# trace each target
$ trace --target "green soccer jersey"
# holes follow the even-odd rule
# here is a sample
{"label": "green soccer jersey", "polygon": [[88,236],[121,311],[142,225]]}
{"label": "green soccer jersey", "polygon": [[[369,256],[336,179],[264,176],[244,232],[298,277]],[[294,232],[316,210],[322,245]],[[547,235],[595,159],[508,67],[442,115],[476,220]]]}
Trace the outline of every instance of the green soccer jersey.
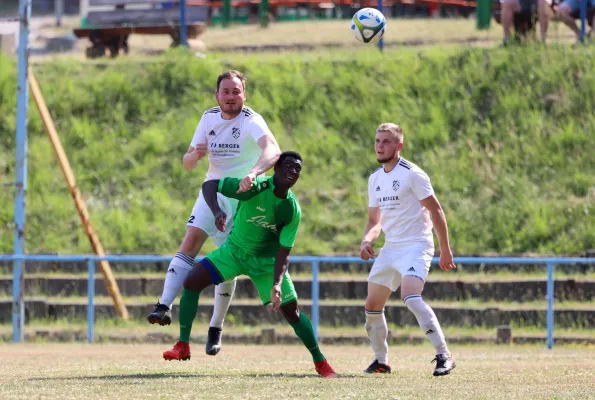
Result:
{"label": "green soccer jersey", "polygon": [[220,179],[218,191],[227,197],[240,200],[234,220],[234,226],[227,240],[231,242],[249,254],[264,257],[276,255],[280,247],[290,250],[294,245],[301,218],[301,210],[294,194],[290,190],[285,199],[277,197],[273,192],[274,186],[272,177],[258,177],[249,192],[237,193],[241,179],[231,178]]}

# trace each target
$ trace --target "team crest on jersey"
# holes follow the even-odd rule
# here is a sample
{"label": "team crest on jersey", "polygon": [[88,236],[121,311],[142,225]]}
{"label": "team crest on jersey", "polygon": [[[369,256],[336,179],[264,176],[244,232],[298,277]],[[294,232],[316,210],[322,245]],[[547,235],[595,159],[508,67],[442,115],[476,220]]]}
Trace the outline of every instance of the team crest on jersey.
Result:
{"label": "team crest on jersey", "polygon": [[400,186],[400,182],[399,180],[395,180],[394,182],[393,180],[393,190],[396,191],[398,190]]}
{"label": "team crest on jersey", "polygon": [[240,135],[240,130],[241,129],[233,127],[235,128],[232,128],[232,136],[235,138],[233,139],[238,139]]}

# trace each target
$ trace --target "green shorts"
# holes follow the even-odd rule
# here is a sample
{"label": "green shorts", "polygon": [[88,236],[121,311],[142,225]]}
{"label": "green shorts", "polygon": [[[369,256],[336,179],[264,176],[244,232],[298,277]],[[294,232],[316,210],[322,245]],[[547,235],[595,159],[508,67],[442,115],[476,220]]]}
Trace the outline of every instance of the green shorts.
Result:
{"label": "green shorts", "polygon": [[[207,255],[202,263],[213,273],[214,271],[221,279],[217,282],[213,279],[216,284],[229,280],[241,275],[247,275],[256,287],[260,298],[264,305],[271,303],[271,291],[273,286],[274,276],[275,257],[260,257],[247,254],[237,246],[229,242],[225,242],[222,246]],[[297,300],[297,294],[295,290],[294,285],[287,271],[283,278],[281,286],[281,305],[283,305]]]}

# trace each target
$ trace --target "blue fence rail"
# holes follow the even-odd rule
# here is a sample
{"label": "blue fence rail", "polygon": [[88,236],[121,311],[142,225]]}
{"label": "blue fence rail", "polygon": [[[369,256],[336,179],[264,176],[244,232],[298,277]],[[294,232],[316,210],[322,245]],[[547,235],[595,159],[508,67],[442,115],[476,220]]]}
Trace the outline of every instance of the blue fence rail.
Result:
{"label": "blue fence rail", "polygon": [[[13,261],[16,265],[28,261],[63,262],[88,262],[88,342],[93,343],[95,319],[94,315],[95,275],[96,262],[104,260],[110,262],[168,262],[173,258],[169,256],[133,255],[116,255],[99,257],[94,255],[0,255],[0,261]],[[513,257],[455,257],[454,261],[456,265],[475,264],[543,264],[547,266],[547,339],[546,344],[548,349],[552,349],[554,340],[554,265],[569,264],[595,264],[595,258],[575,258],[539,257],[535,258]],[[312,322],[316,333],[318,336],[319,316],[319,272],[321,263],[347,263],[358,264],[362,263],[371,264],[374,260],[366,261],[354,257],[291,256],[291,263],[310,263],[312,267]],[[23,294],[22,279],[13,279],[13,314],[20,314],[23,309]],[[23,318],[13,318],[13,342],[23,342],[23,331],[24,323]],[[439,264],[439,258],[432,259],[432,264]]]}

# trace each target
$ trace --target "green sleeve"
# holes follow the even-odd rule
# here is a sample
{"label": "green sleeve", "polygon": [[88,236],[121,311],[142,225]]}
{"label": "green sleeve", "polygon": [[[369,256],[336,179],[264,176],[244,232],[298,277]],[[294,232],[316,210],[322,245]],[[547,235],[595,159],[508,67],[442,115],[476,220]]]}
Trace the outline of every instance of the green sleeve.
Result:
{"label": "green sleeve", "polygon": [[294,201],[293,206],[293,217],[290,222],[286,225],[282,227],[280,235],[280,246],[285,249],[291,250],[294,245],[297,235],[301,219],[301,210],[298,203]]}
{"label": "green sleeve", "polygon": [[253,184],[250,190],[246,192],[241,193],[237,193],[241,180],[237,178],[224,178],[219,180],[218,191],[220,193],[227,197],[236,199],[241,200],[248,200],[252,198],[268,187],[266,183],[259,177]]}

